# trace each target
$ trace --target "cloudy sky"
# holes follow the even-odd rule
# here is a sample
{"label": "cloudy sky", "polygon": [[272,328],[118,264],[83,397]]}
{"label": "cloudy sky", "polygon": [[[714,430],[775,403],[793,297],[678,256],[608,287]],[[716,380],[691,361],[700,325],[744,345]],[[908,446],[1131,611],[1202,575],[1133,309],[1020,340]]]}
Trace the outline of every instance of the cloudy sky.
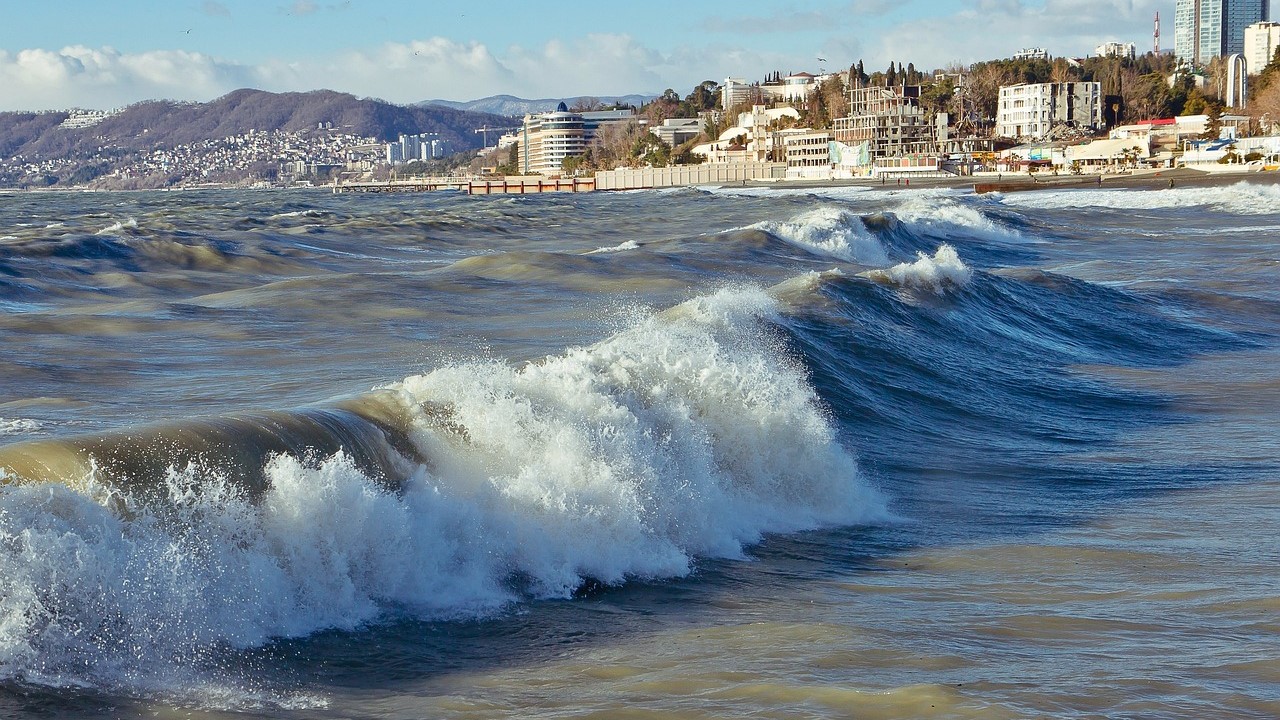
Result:
{"label": "cloudy sky", "polygon": [[684,95],[699,81],[733,76],[756,80],[768,73],[843,68],[861,58],[869,71],[912,61],[920,70],[1007,56],[1024,47],[1044,47],[1053,55],[1084,56],[1105,40],[1135,42],[1142,51],[1150,48],[1154,12],[1161,12],[1163,47],[1172,47],[1173,0],[599,0],[592,2],[393,0],[168,0],[164,2],[83,0],[0,0],[0,110],[111,108],[146,99],[208,101],[242,86],[274,91],[337,90],[406,104],[434,98],[468,100],[503,93],[527,98],[660,92],[671,87]]}

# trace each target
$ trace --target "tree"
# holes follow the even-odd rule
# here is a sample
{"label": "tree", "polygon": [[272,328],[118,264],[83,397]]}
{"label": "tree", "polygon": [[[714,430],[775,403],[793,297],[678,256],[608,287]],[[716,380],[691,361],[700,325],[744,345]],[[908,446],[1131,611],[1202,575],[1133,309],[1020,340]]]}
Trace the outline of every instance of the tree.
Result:
{"label": "tree", "polygon": [[922,87],[920,98],[921,105],[926,112],[931,114],[945,111],[953,98],[955,89],[953,81],[949,77],[945,77],[940,81],[930,83]]}
{"label": "tree", "polygon": [[967,92],[981,123],[993,121],[996,115],[1000,86],[1012,84],[1011,72],[1000,62],[976,63],[972,68],[968,79]]}
{"label": "tree", "polygon": [[1180,115],[1197,115],[1204,114],[1208,111],[1209,104],[1208,100],[1197,90],[1193,89],[1187,96]]}
{"label": "tree", "polygon": [[714,109],[720,100],[719,85],[711,80],[707,80],[694,87],[692,92],[685,99],[682,109],[682,115],[691,117],[698,113]]}
{"label": "tree", "polygon": [[1213,140],[1218,139],[1221,133],[1222,123],[1223,106],[1219,103],[1215,101],[1210,104],[1207,110],[1208,119],[1206,123],[1206,130],[1201,134],[1201,139],[1206,140]]}
{"label": "tree", "polygon": [[1136,82],[1130,84],[1130,92],[1125,101],[1131,120],[1142,120],[1168,117],[1174,115],[1173,99],[1170,89],[1164,77],[1156,73],[1151,73],[1137,78]]}
{"label": "tree", "polygon": [[645,132],[636,138],[631,147],[631,157],[641,164],[653,167],[665,167],[671,163],[671,146],[650,132]]}
{"label": "tree", "polygon": [[1271,60],[1250,84],[1250,96],[1248,104],[1248,111],[1262,134],[1270,134],[1280,123],[1280,48],[1277,49]]}
{"label": "tree", "polygon": [[1261,92],[1257,94],[1249,104],[1249,111],[1252,117],[1257,120],[1261,134],[1271,134],[1280,128],[1280,81],[1273,81]]}

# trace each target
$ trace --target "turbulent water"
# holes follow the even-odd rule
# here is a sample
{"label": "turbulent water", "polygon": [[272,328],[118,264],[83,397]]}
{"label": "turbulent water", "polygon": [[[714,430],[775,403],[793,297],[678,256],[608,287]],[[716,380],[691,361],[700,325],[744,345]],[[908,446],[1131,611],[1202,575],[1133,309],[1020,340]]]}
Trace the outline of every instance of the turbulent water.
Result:
{"label": "turbulent water", "polygon": [[1280,715],[1280,371],[1280,185],[1242,183],[1214,188],[1061,190],[984,196],[948,189],[715,189],[503,197],[246,192],[0,195],[0,716],[417,718],[576,717],[1274,717]]}

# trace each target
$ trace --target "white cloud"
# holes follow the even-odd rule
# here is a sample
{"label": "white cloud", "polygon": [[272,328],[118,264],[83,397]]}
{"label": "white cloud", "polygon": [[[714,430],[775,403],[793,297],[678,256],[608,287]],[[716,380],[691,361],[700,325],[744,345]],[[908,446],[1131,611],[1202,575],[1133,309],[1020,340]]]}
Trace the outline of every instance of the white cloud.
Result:
{"label": "white cloud", "polygon": [[[1037,2],[1026,0],[969,0],[966,7],[951,15],[917,20],[884,30],[868,50],[867,66],[879,68],[890,61],[913,62],[919,68],[941,67],[953,62],[970,63],[1009,56],[1022,48],[1043,47],[1052,55],[1084,56],[1092,53],[1096,46],[1108,40],[1135,42],[1141,53],[1150,47],[1155,10],[1167,10],[1164,0],[1044,0]],[[1172,16],[1169,12],[1166,24],[1168,36],[1164,41],[1166,48],[1172,45]]]}
{"label": "white cloud", "polygon": [[467,100],[505,92],[528,97],[617,94],[658,91],[670,86],[683,94],[697,82],[738,72],[743,63],[763,74],[771,56],[734,50],[682,49],[665,54],[645,46],[626,35],[592,34],[570,41],[551,41],[539,47],[511,46],[499,55],[484,44],[437,37],[405,43],[388,43],[369,49],[349,49],[324,58],[301,60],[271,60],[258,65],[245,65],[187,51],[154,51],[127,55],[111,48],[68,47],[58,51],[35,49],[10,54],[0,50],[0,85],[8,90],[0,97],[0,110],[81,107],[116,107],[143,99],[209,100],[243,86],[272,91],[304,91],[324,88],[406,104],[434,98]]}
{"label": "white cloud", "polygon": [[111,108],[146,99],[206,100],[238,87],[257,84],[257,75],[253,68],[221,61],[202,54],[182,51],[152,51],[127,55],[109,47],[93,49],[82,46],[70,46],[57,51],[29,49],[12,54],[0,50],[0,86],[7,90],[0,98],[0,109],[10,110],[35,109],[58,109],[72,107]]}
{"label": "white cloud", "polygon": [[[835,26],[818,48],[810,41],[801,46],[714,34],[700,44],[658,50],[625,34],[600,33],[542,44],[495,49],[483,44],[439,37],[338,50],[325,56],[269,60],[251,65],[195,52],[168,49],[126,54],[108,47],[69,46],[60,50],[34,49],[0,53],[0,110],[62,109],[75,106],[109,108],[147,99],[210,100],[238,88],[251,87],[277,92],[329,89],[406,104],[434,98],[466,100],[502,93],[533,97],[659,92],[670,87],[682,95],[703,79],[721,81],[727,76],[761,79],[767,72],[842,68],[862,58],[868,71],[887,67],[889,61],[913,63],[921,70],[1006,56],[1024,47],[1041,46],[1056,55],[1088,53],[1105,40],[1133,41],[1143,48],[1150,41],[1151,15],[1164,0],[968,0],[954,13],[856,32]],[[338,12],[348,4],[303,1],[294,8]],[[885,0],[847,4],[863,13],[883,9]],[[222,4],[210,1],[204,8],[216,10]]]}

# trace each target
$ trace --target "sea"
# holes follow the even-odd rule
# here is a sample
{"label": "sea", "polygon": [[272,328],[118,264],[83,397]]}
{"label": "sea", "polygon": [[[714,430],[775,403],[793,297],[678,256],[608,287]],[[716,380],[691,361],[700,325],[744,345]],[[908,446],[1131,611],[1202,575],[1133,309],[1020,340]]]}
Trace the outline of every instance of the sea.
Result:
{"label": "sea", "polygon": [[1247,181],[1141,190],[1092,186],[976,195],[970,187],[717,188],[483,197],[451,193],[333,195],[321,189],[0,194],[0,718],[1277,718],[1280,708],[1280,185]]}

